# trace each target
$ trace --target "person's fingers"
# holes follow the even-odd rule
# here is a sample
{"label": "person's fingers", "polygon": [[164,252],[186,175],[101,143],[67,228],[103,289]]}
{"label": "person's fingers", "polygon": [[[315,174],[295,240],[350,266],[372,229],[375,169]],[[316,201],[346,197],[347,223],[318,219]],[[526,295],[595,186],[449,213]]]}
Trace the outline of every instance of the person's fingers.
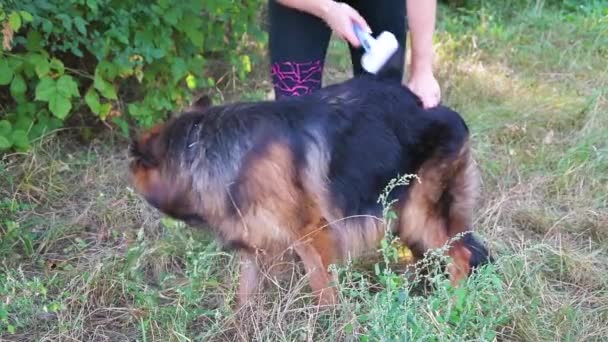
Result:
{"label": "person's fingers", "polygon": [[354,32],[355,31],[351,28],[346,28],[345,32],[343,34],[343,39],[347,40],[349,43],[355,47],[357,47],[361,46],[361,43],[358,38]]}
{"label": "person's fingers", "polygon": [[339,3],[339,13],[336,13],[336,15],[339,19],[337,22],[340,27],[335,31],[345,40],[355,47],[360,47],[361,43],[358,38],[355,32],[353,25],[355,23],[357,24],[364,30],[371,33],[371,29],[363,17],[353,8],[347,4],[343,3]]}
{"label": "person's fingers", "polygon": [[371,33],[372,31],[365,19],[359,14],[356,10],[349,6],[348,9],[348,13],[351,20],[359,24],[363,30],[364,30],[368,33]]}
{"label": "person's fingers", "polygon": [[427,109],[435,107],[440,104],[441,94],[441,90],[437,81],[432,75],[414,75],[407,83],[408,88],[417,95],[421,102],[423,108]]}
{"label": "person's fingers", "polygon": [[426,109],[430,109],[436,107],[438,103],[438,101],[436,97],[428,97],[424,102],[423,100],[424,108]]}
{"label": "person's fingers", "polygon": [[428,109],[436,106],[437,100],[436,95],[432,93],[425,93],[422,97],[423,107],[426,109]]}
{"label": "person's fingers", "polygon": [[429,109],[437,106],[439,102],[440,99],[438,94],[436,93],[431,94],[427,95],[423,101],[425,109]]}
{"label": "person's fingers", "polygon": [[419,89],[415,86],[410,86],[411,90],[418,96],[421,102],[424,109],[429,109],[435,107],[439,104],[440,98],[440,97],[437,91],[433,92],[428,90],[423,89]]}

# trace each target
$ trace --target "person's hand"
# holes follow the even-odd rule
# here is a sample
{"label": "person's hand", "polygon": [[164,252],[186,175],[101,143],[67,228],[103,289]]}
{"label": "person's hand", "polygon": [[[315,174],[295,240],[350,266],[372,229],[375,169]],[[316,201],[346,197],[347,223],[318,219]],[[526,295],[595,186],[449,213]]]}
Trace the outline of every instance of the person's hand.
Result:
{"label": "person's hand", "polygon": [[340,38],[345,40],[355,47],[359,47],[361,44],[354,31],[353,23],[358,23],[364,31],[371,33],[369,26],[363,17],[352,7],[342,2],[331,1],[327,7],[324,14],[321,17],[326,23]]}
{"label": "person's hand", "polygon": [[412,92],[416,94],[420,99],[424,108],[427,109],[437,106],[439,104],[441,97],[441,93],[439,85],[431,70],[427,70],[423,71],[413,71],[411,76],[408,82],[408,86]]}

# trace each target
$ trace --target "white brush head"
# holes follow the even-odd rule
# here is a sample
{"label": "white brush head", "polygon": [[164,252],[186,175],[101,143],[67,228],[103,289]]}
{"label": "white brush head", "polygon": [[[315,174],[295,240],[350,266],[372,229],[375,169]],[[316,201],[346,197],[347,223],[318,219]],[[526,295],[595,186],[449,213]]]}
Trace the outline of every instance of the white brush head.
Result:
{"label": "white brush head", "polygon": [[370,49],[362,56],[361,61],[362,67],[369,73],[375,74],[380,70],[399,48],[398,42],[395,36],[391,33],[387,31],[384,31],[375,39],[370,40]]}

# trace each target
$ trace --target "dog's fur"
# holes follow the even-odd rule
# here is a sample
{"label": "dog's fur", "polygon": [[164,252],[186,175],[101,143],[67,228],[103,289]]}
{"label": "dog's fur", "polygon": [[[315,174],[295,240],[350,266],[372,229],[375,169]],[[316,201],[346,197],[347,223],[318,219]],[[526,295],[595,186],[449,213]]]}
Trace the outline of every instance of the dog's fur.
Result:
{"label": "dog's fur", "polygon": [[[209,103],[200,103],[167,123],[155,127],[133,142],[131,148],[131,171],[134,187],[149,203],[164,213],[193,225],[208,226],[224,244],[237,248],[242,259],[239,303],[244,304],[255,289],[260,272],[254,260],[260,250],[271,256],[292,247],[310,274],[310,285],[323,305],[336,302],[335,291],[330,285],[329,265],[377,248],[385,229],[379,197],[390,180],[408,174],[416,174],[420,180],[393,190],[389,199],[394,199],[398,220],[391,229],[419,256],[428,249],[440,247],[457,234],[471,230],[472,214],[478,191],[479,175],[471,154],[468,128],[459,114],[443,106],[424,111],[417,97],[395,78],[365,75],[323,89],[310,96],[277,100],[214,106]],[[468,275],[472,268],[486,261],[488,256],[486,249],[470,235],[451,244],[448,254],[453,260],[447,268],[455,285]]]}

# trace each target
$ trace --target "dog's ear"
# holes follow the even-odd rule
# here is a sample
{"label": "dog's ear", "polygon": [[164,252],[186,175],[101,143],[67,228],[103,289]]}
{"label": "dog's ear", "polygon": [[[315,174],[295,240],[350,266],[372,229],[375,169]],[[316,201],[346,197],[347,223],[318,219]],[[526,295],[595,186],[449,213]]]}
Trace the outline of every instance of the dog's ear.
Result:
{"label": "dog's ear", "polygon": [[132,138],[129,148],[129,152],[130,156],[136,164],[148,168],[157,167],[163,158],[164,152],[164,146],[161,135],[164,125],[162,124],[158,124],[146,132],[139,138]]}
{"label": "dog's ear", "polygon": [[204,94],[194,101],[190,107],[193,109],[200,111],[204,110],[213,105],[211,98],[208,95]]}

